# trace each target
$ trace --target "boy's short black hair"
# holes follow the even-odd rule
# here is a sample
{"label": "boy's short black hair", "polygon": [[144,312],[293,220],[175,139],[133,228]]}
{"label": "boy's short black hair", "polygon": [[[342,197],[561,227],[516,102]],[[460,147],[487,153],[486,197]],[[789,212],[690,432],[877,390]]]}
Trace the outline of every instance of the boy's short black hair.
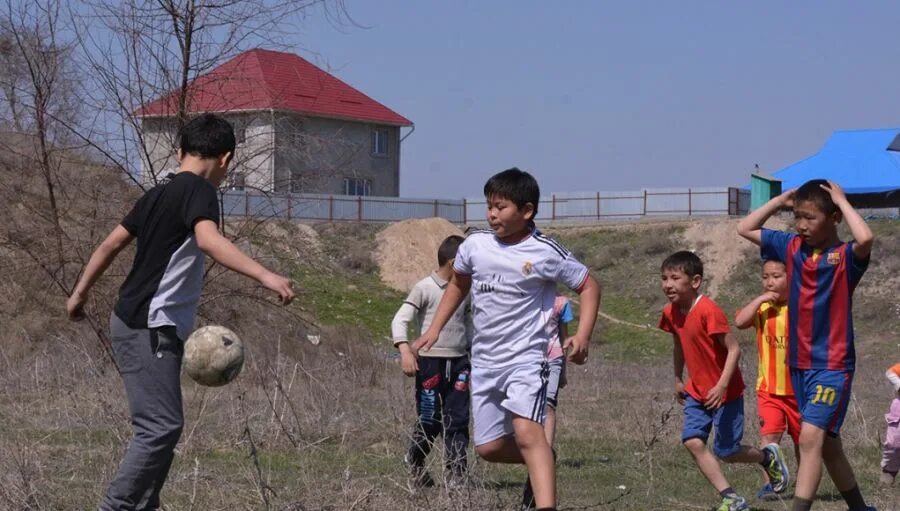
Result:
{"label": "boy's short black hair", "polygon": [[540,196],[539,186],[535,178],[529,173],[514,167],[495,174],[487,181],[484,187],[484,196],[488,199],[496,195],[507,199],[514,203],[520,211],[528,202],[533,204],[533,211],[532,220],[537,215]]}
{"label": "boy's short black hair", "polygon": [[772,258],[764,258],[762,261],[762,266],[763,266],[768,263],[776,263],[786,267],[786,263],[780,260]]}
{"label": "boy's short black hair", "polygon": [[443,266],[450,260],[455,258],[458,251],[459,246],[463,243],[464,239],[462,236],[452,235],[443,240],[438,249],[438,265]]}
{"label": "boy's short black hair", "polygon": [[794,197],[794,202],[809,202],[813,204],[826,215],[830,215],[838,211],[837,207],[834,203],[829,192],[821,188],[822,185],[828,186],[828,182],[823,179],[813,179],[800,186],[796,191]]}
{"label": "boy's short black hair", "polygon": [[663,262],[661,266],[661,271],[672,270],[681,270],[686,275],[691,278],[697,275],[703,277],[703,264],[701,260],[695,253],[688,251],[679,251],[668,256]]}
{"label": "boy's short black hair", "polygon": [[207,113],[195,117],[189,121],[178,131],[178,146],[184,153],[203,158],[217,158],[229,153],[234,153],[236,145],[235,137],[232,125],[222,117]]}

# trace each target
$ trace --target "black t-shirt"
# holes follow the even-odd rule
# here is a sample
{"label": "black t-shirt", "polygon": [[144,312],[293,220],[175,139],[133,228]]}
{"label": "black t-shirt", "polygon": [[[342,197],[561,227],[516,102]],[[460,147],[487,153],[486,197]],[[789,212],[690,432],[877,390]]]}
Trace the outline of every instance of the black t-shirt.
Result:
{"label": "black t-shirt", "polygon": [[114,313],[129,327],[137,329],[174,325],[180,338],[185,339],[192,329],[203,282],[204,256],[196,244],[193,227],[197,221],[204,219],[219,222],[219,202],[216,188],[204,178],[190,172],[183,171],[176,174],[170,174],[164,182],[151,189],[139,200],[120,224],[137,240],[137,250],[132,268],[120,290]]}

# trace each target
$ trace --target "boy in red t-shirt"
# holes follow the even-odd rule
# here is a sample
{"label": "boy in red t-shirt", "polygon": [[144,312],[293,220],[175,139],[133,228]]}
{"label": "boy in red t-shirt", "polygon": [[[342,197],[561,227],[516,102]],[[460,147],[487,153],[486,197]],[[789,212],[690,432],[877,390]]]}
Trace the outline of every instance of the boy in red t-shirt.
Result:
{"label": "boy in red t-shirt", "polygon": [[[703,274],[703,263],[693,252],[681,251],[667,257],[661,266],[662,288],[670,303],[663,310],[658,328],[673,334],[674,346],[675,397],[684,407],[684,420],[682,440],[701,472],[723,498],[717,511],[739,511],[749,509],[747,501],[736,493],[726,479],[716,458],[728,463],[758,463],[763,466],[777,492],[784,491],[789,482],[788,470],[777,444],[771,444],[761,449],[741,444],[744,423],[743,406],[744,383],[738,365],[741,351],[737,341],[731,334],[726,316],[713,301],[699,292]],[[715,431],[712,452],[705,446],[713,427]],[[686,383],[683,379],[683,372],[686,365],[690,376]]]}

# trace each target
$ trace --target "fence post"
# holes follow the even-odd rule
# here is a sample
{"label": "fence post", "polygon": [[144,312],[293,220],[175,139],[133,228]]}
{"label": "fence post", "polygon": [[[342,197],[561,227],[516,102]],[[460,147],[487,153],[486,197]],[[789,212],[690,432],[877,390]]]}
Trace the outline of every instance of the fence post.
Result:
{"label": "fence post", "polygon": [[554,193],[552,196],[552,216],[551,220],[555,221],[556,217],[556,197]]}
{"label": "fence post", "polygon": [[329,199],[329,222],[333,222],[334,220],[334,196],[330,194]]}
{"label": "fence post", "polygon": [[464,225],[467,224],[467,199],[463,198],[462,222]]}
{"label": "fence post", "polygon": [[643,211],[642,216],[646,216],[647,214],[647,200],[648,194],[646,189],[644,189],[643,192]]}
{"label": "fence post", "polygon": [[433,217],[438,217],[438,208],[439,210],[438,204],[438,200],[436,199],[434,200],[433,211]]}
{"label": "fence post", "polygon": [[249,192],[245,192],[244,197],[245,195],[245,218],[249,218],[250,217],[249,198]]}
{"label": "fence post", "polygon": [[692,217],[692,192],[690,186],[688,189],[688,215]]}
{"label": "fence post", "polygon": [[292,198],[290,194],[286,195],[288,203],[287,204],[287,219],[291,221],[292,215]]}
{"label": "fence post", "polygon": [[598,221],[601,217],[600,198],[600,194],[599,190],[596,194],[596,207],[597,217]]}
{"label": "fence post", "polygon": [[362,196],[358,196],[357,203],[358,201],[358,210],[357,219],[360,223],[361,222],[363,217],[362,210],[363,209]]}

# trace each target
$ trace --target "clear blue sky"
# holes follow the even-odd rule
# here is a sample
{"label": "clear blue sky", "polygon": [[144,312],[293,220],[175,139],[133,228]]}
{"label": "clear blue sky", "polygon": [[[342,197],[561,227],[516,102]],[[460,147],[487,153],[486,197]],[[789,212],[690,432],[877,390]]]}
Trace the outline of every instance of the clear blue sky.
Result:
{"label": "clear blue sky", "polygon": [[834,129],[900,126],[900,11],[891,1],[715,2],[681,1],[452,1],[346,0],[351,15],[366,28],[347,27],[338,31],[317,16],[307,19],[299,53],[328,68],[339,77],[412,120],[417,130],[402,144],[401,195],[429,197],[477,197],[489,174],[515,165],[535,173],[544,192],[640,189],[644,187],[744,185],[755,162],[768,173],[816,152]]}

